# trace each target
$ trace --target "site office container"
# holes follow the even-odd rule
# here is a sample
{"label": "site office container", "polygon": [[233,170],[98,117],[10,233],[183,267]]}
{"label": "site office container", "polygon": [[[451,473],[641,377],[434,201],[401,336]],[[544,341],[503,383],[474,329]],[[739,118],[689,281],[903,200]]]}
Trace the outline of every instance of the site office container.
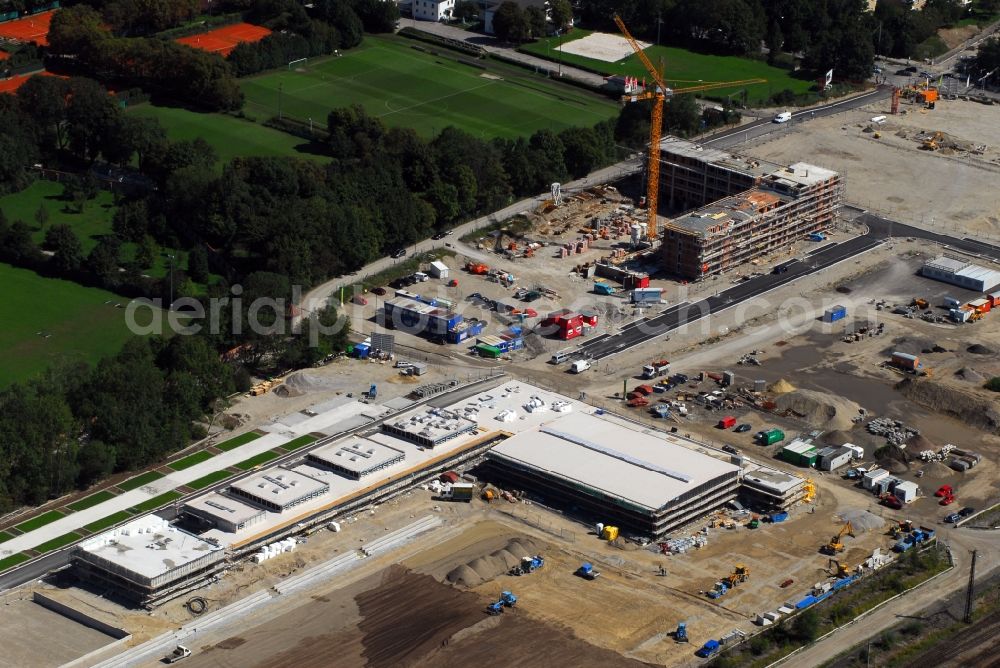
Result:
{"label": "site office container", "polygon": [[891,362],[893,365],[906,370],[917,370],[920,366],[919,358],[917,356],[905,353],[897,352],[893,352],[891,356]]}
{"label": "site office container", "polygon": [[719,420],[718,427],[721,429],[730,429],[736,425],[736,418],[732,416],[726,416]]}
{"label": "site office container", "polygon": [[977,313],[988,313],[991,309],[992,303],[990,299],[985,298],[982,298],[971,301],[968,305]]}
{"label": "site office container", "polygon": [[847,312],[845,306],[838,305],[830,308],[825,311],[823,317],[823,321],[829,323],[835,322],[846,317]]}
{"label": "site office container", "polygon": [[763,445],[771,445],[784,440],[785,436],[784,432],[779,429],[772,429],[761,433],[759,441],[760,440]]}

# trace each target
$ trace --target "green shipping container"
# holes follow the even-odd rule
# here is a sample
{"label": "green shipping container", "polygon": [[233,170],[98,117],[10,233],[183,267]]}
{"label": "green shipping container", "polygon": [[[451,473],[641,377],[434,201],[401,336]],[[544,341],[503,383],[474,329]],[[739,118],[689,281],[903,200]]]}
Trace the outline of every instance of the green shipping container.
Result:
{"label": "green shipping container", "polygon": [[475,348],[478,354],[482,357],[486,357],[494,359],[501,357],[502,353],[497,347],[484,344],[478,344]]}
{"label": "green shipping container", "polygon": [[784,440],[785,436],[784,432],[778,429],[771,429],[766,432],[763,439],[763,443],[766,445],[771,445]]}

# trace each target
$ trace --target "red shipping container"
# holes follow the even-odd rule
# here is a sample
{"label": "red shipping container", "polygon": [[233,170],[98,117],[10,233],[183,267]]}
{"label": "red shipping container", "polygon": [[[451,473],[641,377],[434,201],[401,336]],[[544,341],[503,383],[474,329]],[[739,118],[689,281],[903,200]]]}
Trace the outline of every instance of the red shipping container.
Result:
{"label": "red shipping container", "polygon": [[727,416],[722,418],[719,422],[718,427],[721,429],[729,429],[736,425],[736,418],[731,416]]}

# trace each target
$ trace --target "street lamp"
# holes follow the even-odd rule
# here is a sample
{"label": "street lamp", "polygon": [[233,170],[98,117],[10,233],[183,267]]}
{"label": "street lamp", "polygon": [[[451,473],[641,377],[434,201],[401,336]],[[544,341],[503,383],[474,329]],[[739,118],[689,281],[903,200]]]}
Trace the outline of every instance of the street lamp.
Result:
{"label": "street lamp", "polygon": [[171,254],[166,255],[170,261],[170,301],[168,305],[168,310],[172,310],[173,306],[173,279],[174,265],[175,255]]}

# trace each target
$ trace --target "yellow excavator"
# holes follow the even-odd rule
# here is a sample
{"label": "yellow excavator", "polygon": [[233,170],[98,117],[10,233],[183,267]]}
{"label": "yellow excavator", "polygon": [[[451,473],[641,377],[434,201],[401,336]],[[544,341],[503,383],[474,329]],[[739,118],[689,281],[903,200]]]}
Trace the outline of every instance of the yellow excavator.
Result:
{"label": "yellow excavator", "polygon": [[838,577],[846,577],[850,575],[852,569],[848,566],[839,562],[838,560],[831,558],[828,563],[828,570]]}
{"label": "yellow excavator", "polygon": [[926,150],[933,151],[940,149],[940,141],[944,138],[944,134],[940,131],[936,131],[933,136],[924,140],[922,148]]}
{"label": "yellow excavator", "polygon": [[823,554],[832,555],[838,554],[844,551],[844,546],[841,541],[844,535],[849,535],[855,538],[854,528],[850,521],[846,521],[837,534],[831,538],[830,542],[822,548]]}

